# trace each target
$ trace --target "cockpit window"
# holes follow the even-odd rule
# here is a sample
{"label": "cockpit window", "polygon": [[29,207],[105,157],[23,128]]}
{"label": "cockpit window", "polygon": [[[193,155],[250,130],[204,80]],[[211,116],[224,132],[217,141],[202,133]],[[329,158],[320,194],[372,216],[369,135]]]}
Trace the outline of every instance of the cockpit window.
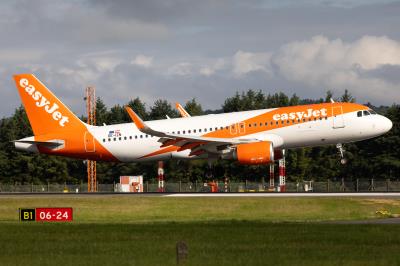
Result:
{"label": "cockpit window", "polygon": [[372,115],[376,115],[377,114],[374,110],[370,109],[368,110]]}
{"label": "cockpit window", "polygon": [[363,113],[364,116],[370,115],[370,113],[369,112],[364,110]]}
{"label": "cockpit window", "polygon": [[357,113],[357,117],[362,117],[362,111],[358,111]]}

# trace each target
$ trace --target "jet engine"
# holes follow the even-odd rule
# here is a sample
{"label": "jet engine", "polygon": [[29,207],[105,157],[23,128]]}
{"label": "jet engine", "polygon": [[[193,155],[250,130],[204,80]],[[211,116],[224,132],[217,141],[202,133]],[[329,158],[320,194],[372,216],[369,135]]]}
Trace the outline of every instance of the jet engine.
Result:
{"label": "jet engine", "polygon": [[274,151],[272,142],[268,141],[259,141],[261,142],[256,142],[237,145],[235,150],[233,154],[233,158],[237,160],[240,164],[257,165],[268,164],[274,161]]}

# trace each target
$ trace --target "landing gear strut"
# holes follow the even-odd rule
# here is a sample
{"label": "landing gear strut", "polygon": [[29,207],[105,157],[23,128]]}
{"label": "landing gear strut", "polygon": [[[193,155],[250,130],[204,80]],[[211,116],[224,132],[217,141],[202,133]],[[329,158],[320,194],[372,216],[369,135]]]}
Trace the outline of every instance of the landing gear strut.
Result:
{"label": "landing gear strut", "polygon": [[344,153],[345,151],[341,143],[338,143],[336,146],[338,150],[339,155],[341,159],[340,158],[340,163],[344,165],[345,164],[347,163],[347,159],[345,158],[344,157]]}

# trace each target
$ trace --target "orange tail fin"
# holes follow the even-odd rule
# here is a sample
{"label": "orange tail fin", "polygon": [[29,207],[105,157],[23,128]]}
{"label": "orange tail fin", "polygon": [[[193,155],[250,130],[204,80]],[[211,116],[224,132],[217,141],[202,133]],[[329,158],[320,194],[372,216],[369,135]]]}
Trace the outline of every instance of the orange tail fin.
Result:
{"label": "orange tail fin", "polygon": [[67,131],[73,131],[86,125],[77,117],[41,82],[32,74],[20,74],[18,75],[14,75],[14,79],[23,104],[25,109],[33,131],[35,135],[43,135],[51,133],[55,133],[66,130]]}

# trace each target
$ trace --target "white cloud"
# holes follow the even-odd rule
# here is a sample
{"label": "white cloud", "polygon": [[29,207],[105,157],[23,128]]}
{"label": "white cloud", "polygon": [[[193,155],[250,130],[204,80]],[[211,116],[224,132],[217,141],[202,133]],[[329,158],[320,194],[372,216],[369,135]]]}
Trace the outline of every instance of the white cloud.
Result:
{"label": "white cloud", "polygon": [[153,57],[149,57],[144,55],[137,55],[134,60],[131,61],[132,64],[146,68],[150,68],[152,65],[153,61]]}
{"label": "white cloud", "polygon": [[168,75],[187,76],[192,74],[193,72],[193,66],[191,63],[187,62],[181,62],[174,65],[173,65],[167,69],[167,73]]}
{"label": "white cloud", "polygon": [[269,63],[270,59],[270,53],[256,53],[246,52],[239,50],[233,57],[232,63],[233,65],[233,73],[238,77],[253,71],[262,71],[270,74],[270,67]]}
{"label": "white cloud", "polygon": [[199,71],[201,75],[208,76],[210,76],[214,74],[218,71],[222,69],[226,66],[226,60],[222,58],[219,58],[212,63],[201,67]]}
{"label": "white cloud", "polygon": [[394,84],[384,79],[365,75],[366,71],[375,70],[387,65],[397,66],[400,65],[400,43],[387,37],[365,36],[353,42],[344,42],[340,39],[330,40],[323,36],[315,36],[309,40],[300,42],[292,42],[285,45],[276,53],[272,57],[273,64],[277,67],[279,74],[289,81],[299,82],[309,86],[318,91],[322,88],[328,88],[334,90],[342,91],[347,88],[362,100],[369,99],[375,99],[386,102],[391,100],[396,101],[400,100],[399,94],[400,84]]}

